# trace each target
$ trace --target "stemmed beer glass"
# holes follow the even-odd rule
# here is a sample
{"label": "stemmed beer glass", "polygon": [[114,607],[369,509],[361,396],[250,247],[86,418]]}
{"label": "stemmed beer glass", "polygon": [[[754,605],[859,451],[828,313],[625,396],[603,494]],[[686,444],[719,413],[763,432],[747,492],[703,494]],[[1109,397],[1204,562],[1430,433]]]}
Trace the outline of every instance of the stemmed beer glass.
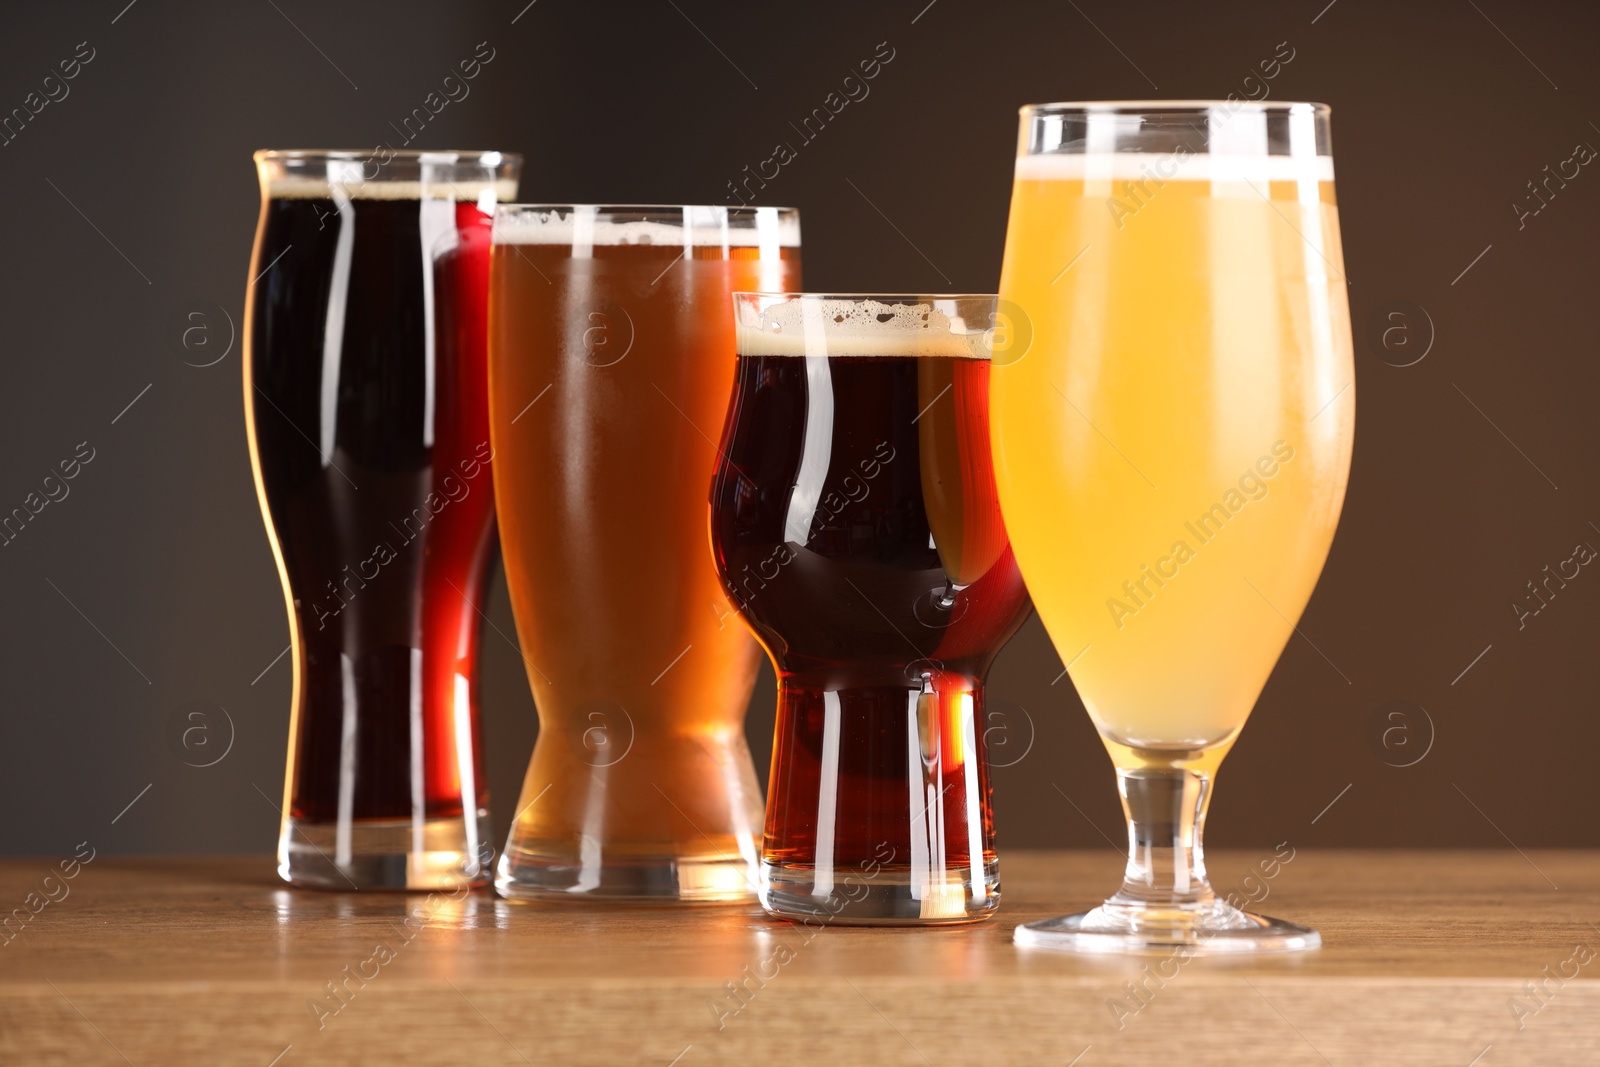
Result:
{"label": "stemmed beer glass", "polygon": [[1348,479],[1354,423],[1353,364],[1325,105],[1305,103],[1128,102],[1036,105],[1024,108],[1000,293],[1032,327],[1031,348],[993,364],[992,435],[1002,513],[1033,601],[1113,759],[1129,827],[1129,855],[1122,888],[1093,911],[1018,927],[1016,942],[1094,952],[1190,947],[1194,951],[1241,952],[1315,948],[1320,935],[1301,926],[1244,913],[1216,897],[1207,881],[1201,837],[1215,772],[1237,736],[1310,597],[1329,550]]}

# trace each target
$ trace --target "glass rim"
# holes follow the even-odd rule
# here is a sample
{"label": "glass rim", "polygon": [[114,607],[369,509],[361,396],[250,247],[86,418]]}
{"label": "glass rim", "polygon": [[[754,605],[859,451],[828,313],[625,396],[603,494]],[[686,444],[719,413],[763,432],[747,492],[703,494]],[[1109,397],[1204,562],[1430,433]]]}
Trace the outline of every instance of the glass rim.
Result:
{"label": "glass rim", "polygon": [[1026,104],[1018,109],[1023,117],[1041,114],[1084,114],[1099,113],[1157,115],[1190,115],[1203,114],[1216,109],[1248,109],[1265,113],[1289,113],[1299,109],[1310,109],[1317,117],[1327,117],[1333,109],[1328,104],[1310,101],[1289,101],[1251,100],[1235,98],[1230,100],[1208,99],[1069,101]]}
{"label": "glass rim", "polygon": [[799,208],[790,206],[746,205],[602,203],[544,203],[511,201],[496,204],[496,214],[505,213],[509,214],[533,211],[550,211],[588,209],[609,213],[649,215],[656,214],[681,216],[683,212],[710,212],[721,211],[738,216],[752,216],[759,211],[773,211],[781,215],[799,216]]}
{"label": "glass rim", "polygon": [[494,206],[493,245],[568,245],[575,249],[595,245],[653,245],[690,248],[759,248],[761,260],[779,258],[781,249],[799,249],[801,218],[798,208],[754,205],[531,203],[504,200]]}
{"label": "glass rim", "polygon": [[[736,291],[731,294],[735,325],[735,351],[740,359],[771,357],[856,358],[872,355],[963,359],[991,362],[995,354],[995,317],[1003,305],[997,293],[938,294],[782,292]],[[929,308],[940,313],[936,321],[926,312]]]}
{"label": "glass rim", "polygon": [[782,300],[806,299],[863,302],[867,301],[886,302],[911,302],[977,300],[999,301],[998,293],[917,293],[895,292],[853,292],[849,293],[821,292],[735,291],[731,292],[733,299],[751,298]]}
{"label": "glass rim", "polygon": [[304,162],[332,161],[339,162],[367,162],[387,152],[387,162],[397,161],[431,163],[480,163],[487,166],[511,164],[519,165],[524,161],[521,153],[492,150],[470,150],[448,149],[426,150],[396,150],[378,147],[371,149],[261,149],[252,153],[252,159],[257,163],[277,161]]}

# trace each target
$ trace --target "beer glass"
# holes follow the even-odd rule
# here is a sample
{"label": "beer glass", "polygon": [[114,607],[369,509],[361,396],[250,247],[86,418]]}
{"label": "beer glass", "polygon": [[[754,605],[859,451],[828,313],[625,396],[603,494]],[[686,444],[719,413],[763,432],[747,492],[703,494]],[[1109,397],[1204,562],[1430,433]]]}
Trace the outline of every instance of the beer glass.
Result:
{"label": "beer glass", "polygon": [[759,655],[721,593],[709,554],[706,499],[736,360],[728,300],[733,289],[798,283],[799,215],[783,208],[511,205],[498,212],[492,258],[490,312],[490,392],[497,495],[507,580],[541,726],[495,885],[508,897],[545,900],[724,901],[751,898],[762,801],[742,727]]}
{"label": "beer glass", "polygon": [[478,611],[494,540],[484,335],[490,232],[496,198],[514,197],[521,159],[496,152],[385,152],[381,156],[354,152],[257,152],[263,202],[252,261],[244,333],[244,403],[257,491],[288,607],[294,677],[288,766],[278,855],[280,876],[296,884],[333,888],[427,888],[486,882],[487,790],[478,739],[477,688]]}
{"label": "beer glass", "polygon": [[760,877],[760,901],[774,915],[805,921],[853,923],[949,923],[982,919],[999,903],[984,734],[984,680],[995,655],[1026,618],[1028,602],[1001,519],[993,480],[987,419],[994,296],[844,296],[742,293],[735,297],[739,366],[712,495],[712,539],[722,585],[771,658],[779,677],[778,709]]}
{"label": "beer glass", "polygon": [[1032,324],[1031,348],[994,366],[992,430],[1001,507],[1035,605],[1114,762],[1128,824],[1129,852],[1123,885],[1106,903],[1086,913],[1021,926],[1015,941],[1087,952],[1164,949],[1239,953],[1315,948],[1320,936],[1300,926],[1245,913],[1216,896],[1208,882],[1201,839],[1215,772],[1241,729],[1310,597],[1329,550],[1345,494],[1354,428],[1353,363],[1325,106],[1307,103],[1147,102],[1038,105],[1024,108],[1000,293]]}

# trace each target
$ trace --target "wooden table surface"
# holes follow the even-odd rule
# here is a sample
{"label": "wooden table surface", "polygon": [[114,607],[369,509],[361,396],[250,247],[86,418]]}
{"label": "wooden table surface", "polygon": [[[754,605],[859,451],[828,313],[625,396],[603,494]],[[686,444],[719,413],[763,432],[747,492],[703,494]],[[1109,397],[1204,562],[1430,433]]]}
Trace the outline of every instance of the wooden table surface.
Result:
{"label": "wooden table surface", "polygon": [[1259,909],[1320,928],[1326,947],[1302,956],[1174,963],[1156,957],[1086,958],[1013,948],[1015,923],[1084,907],[1112,889],[1121,861],[1106,849],[1079,853],[1005,853],[1000,918],[962,929],[818,928],[770,922],[753,906],[632,909],[514,904],[479,891],[455,899],[292,890],[277,881],[269,858],[96,858],[69,880],[44,881],[58,861],[0,861],[0,907],[21,909],[0,938],[0,1064],[312,1064],[922,1064],[1442,1064],[1600,1064],[1600,853],[1579,851],[1299,852],[1269,880],[1244,881],[1272,851],[1213,854],[1214,885],[1266,895]]}

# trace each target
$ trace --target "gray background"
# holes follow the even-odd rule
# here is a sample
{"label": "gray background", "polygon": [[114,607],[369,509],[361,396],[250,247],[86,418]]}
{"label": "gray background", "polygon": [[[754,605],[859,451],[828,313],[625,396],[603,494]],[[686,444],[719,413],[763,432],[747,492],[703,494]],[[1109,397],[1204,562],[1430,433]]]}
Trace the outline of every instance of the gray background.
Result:
{"label": "gray background", "polygon": [[[290,684],[283,602],[254,496],[243,429],[239,353],[226,334],[239,323],[259,194],[248,154],[258,147],[371,147],[485,40],[496,57],[417,144],[524,152],[523,200],[724,203],[727,181],[756,162],[883,40],[896,50],[864,100],[850,105],[761,195],[802,209],[808,289],[992,290],[999,272],[1018,105],[1035,100],[1259,95],[1250,75],[1286,41],[1295,57],[1266,87],[1273,98],[1331,102],[1359,381],[1357,449],[1346,513],[1319,589],[1219,781],[1211,844],[1600,846],[1591,757],[1600,741],[1595,640],[1600,630],[1600,569],[1587,568],[1520,631],[1511,603],[1581,540],[1600,548],[1594,319],[1600,172],[1589,166],[1520,230],[1512,204],[1581,140],[1600,147],[1596,9],[1585,4],[1347,0],[1265,4],[974,3],[958,0],[832,5],[639,2],[316,3],[278,0],[217,4],[111,0],[7,9],[0,39],[0,111],[15,107],[85,40],[96,58],[0,152],[0,337],[0,512],[9,512],[84,440],[96,457],[0,556],[2,852],[62,854],[88,835],[107,851],[268,851],[276,839]],[[1044,634],[1033,621],[1001,656],[991,683],[1000,845],[1103,846],[1121,834],[1110,766]],[[536,728],[518,654],[491,629],[482,664],[493,792],[502,834]],[[236,734],[226,758],[205,769],[185,765],[167,735],[174,710],[193,700],[225,708]],[[762,678],[748,731],[763,774],[770,739],[771,676]],[[499,577],[488,610],[500,632],[515,633]]]}

